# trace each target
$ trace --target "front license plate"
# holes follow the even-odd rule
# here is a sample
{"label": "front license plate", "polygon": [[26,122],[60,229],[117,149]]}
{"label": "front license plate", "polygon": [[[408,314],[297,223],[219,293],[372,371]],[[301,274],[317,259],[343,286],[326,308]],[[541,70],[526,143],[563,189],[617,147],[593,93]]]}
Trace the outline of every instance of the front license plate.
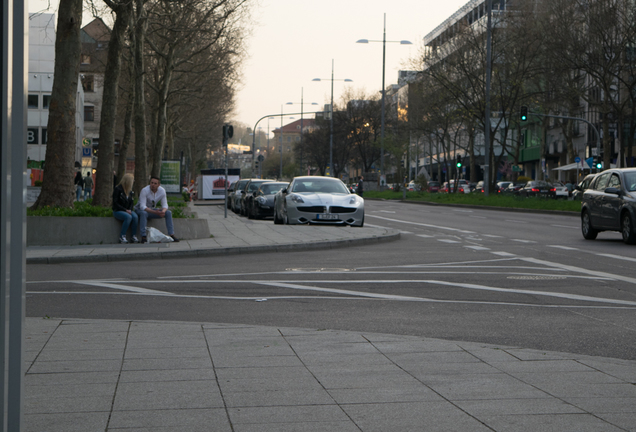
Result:
{"label": "front license plate", "polygon": [[336,214],[317,214],[317,215],[316,219],[321,220],[338,220],[339,218],[340,217]]}

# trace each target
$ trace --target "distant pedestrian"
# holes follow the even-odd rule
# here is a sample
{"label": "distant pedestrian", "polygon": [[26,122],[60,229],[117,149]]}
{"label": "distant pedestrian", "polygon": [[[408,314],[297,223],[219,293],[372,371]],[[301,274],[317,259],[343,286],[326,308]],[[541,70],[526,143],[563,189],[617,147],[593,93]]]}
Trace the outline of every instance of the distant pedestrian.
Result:
{"label": "distant pedestrian", "polygon": [[84,183],[81,171],[77,171],[74,181],[74,183],[76,187],[76,201],[80,201],[80,199],[83,189]]}
{"label": "distant pedestrian", "polygon": [[139,217],[140,223],[140,233],[142,237],[142,243],[147,242],[146,231],[147,220],[155,218],[165,218],[168,235],[176,242],[180,241],[174,234],[174,229],[171,212],[168,208],[167,197],[165,189],[160,186],[160,179],[156,177],[151,177],[150,184],[142,189],[139,196],[139,200],[135,208],[135,211]]}
{"label": "distant pedestrian", "polygon": [[84,179],[84,201],[85,201],[92,198],[92,191],[94,183],[92,177],[91,172],[89,171]]}
{"label": "distant pedestrian", "polygon": [[364,180],[364,178],[365,177],[361,176],[359,177],[359,181],[357,189],[357,194],[362,197],[363,197],[364,188],[363,184]]}
{"label": "distant pedestrian", "polygon": [[125,174],[120,184],[116,186],[113,193],[112,203],[113,214],[116,219],[122,221],[122,226],[119,238],[119,242],[124,244],[129,243],[126,236],[129,226],[132,232],[131,243],[138,243],[139,241],[136,235],[139,219],[137,213],[133,211],[133,197],[132,188],[134,179],[132,174]]}

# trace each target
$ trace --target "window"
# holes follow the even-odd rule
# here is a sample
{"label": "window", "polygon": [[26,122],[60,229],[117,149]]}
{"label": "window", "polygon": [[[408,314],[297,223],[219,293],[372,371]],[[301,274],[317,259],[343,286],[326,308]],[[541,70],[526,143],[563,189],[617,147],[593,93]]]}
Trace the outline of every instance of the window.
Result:
{"label": "window", "polygon": [[598,177],[594,183],[593,188],[594,189],[598,191],[602,191],[606,188],[610,173],[608,172],[609,173],[602,174]]}
{"label": "window", "polygon": [[620,189],[621,185],[620,179],[618,175],[617,174],[613,174],[611,177],[607,187],[611,187],[618,188]]}
{"label": "window", "polygon": [[39,107],[39,95],[37,94],[29,94],[28,97],[28,108],[31,109],[38,109]]}
{"label": "window", "polygon": [[42,144],[47,144],[47,137],[48,139],[47,132],[47,128],[42,128]]}
{"label": "window", "polygon": [[43,95],[43,109],[49,109],[51,99],[51,95]]}
{"label": "window", "polygon": [[81,64],[83,65],[87,65],[91,64],[91,59],[90,55],[81,55]]}
{"label": "window", "polygon": [[85,105],[84,108],[84,121],[94,121],[94,106]]}
{"label": "window", "polygon": [[82,78],[82,85],[85,92],[94,92],[94,76],[92,75],[83,75]]}

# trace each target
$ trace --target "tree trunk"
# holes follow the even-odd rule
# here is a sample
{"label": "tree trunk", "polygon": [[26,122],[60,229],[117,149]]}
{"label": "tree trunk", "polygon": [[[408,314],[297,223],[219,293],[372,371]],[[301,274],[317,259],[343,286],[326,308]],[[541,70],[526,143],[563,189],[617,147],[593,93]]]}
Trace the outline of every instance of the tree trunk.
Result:
{"label": "tree trunk", "polygon": [[158,108],[156,126],[156,137],[153,150],[153,156],[151,176],[159,177],[161,169],[161,161],[163,154],[166,138],[167,111],[168,101],[168,93],[171,82],[173,67],[173,47],[171,46],[167,55],[163,81],[158,96]]}
{"label": "tree trunk", "polygon": [[95,195],[93,201],[94,206],[110,207],[112,203],[113,179],[112,174],[114,170],[114,140],[116,123],[120,73],[125,34],[129,22],[130,4],[123,3],[114,9],[116,13],[116,18],[109,42],[107,62],[104,78],[104,90],[102,100],[102,107],[99,137],[100,137],[96,179],[95,186]]}
{"label": "tree trunk", "polygon": [[61,0],[59,5],[55,47],[54,80],[52,90],[47,129],[48,139],[42,190],[32,209],[38,209],[46,206],[57,207],[72,207],[74,199],[74,165],[76,154],[76,124],[77,92],[81,49],[80,32],[82,17],[82,0]]}
{"label": "tree trunk", "polygon": [[138,197],[140,190],[148,184],[147,167],[146,128],[146,114],[144,80],[145,80],[144,59],[144,41],[147,24],[147,17],[144,7],[144,0],[135,0],[136,8],[134,39],[134,60],[135,71],[134,84],[135,88],[134,105],[135,149],[135,166],[134,189]]}
{"label": "tree trunk", "polygon": [[132,114],[134,99],[134,84],[130,86],[131,93],[127,105],[124,123],[124,134],[120,148],[117,171],[117,179],[122,179],[124,174],[126,173],[126,166],[128,149],[132,135]]}

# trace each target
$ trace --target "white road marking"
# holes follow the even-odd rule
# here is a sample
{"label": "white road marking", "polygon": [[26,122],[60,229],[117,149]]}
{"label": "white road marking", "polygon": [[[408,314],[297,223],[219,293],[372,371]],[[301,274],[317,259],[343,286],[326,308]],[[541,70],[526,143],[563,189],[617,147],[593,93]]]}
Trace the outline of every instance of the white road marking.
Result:
{"label": "white road marking", "polygon": [[453,240],[447,239],[436,239],[440,242],[449,243],[460,243],[460,241]]}
{"label": "white road marking", "polygon": [[434,236],[430,235],[419,234],[416,236],[420,237],[425,238],[434,238]]}
{"label": "white road marking", "polygon": [[506,221],[516,223],[527,224],[530,222],[525,221],[513,220],[504,220]]}
{"label": "white road marking", "polygon": [[560,225],[552,225],[550,226],[557,227],[572,229],[577,229],[577,230],[581,228],[579,227],[568,226]]}
{"label": "white road marking", "polygon": [[458,212],[471,213],[473,212],[473,210],[469,210],[457,209],[453,209],[454,212]]}
{"label": "white road marking", "polygon": [[412,232],[404,231],[400,230],[399,233],[402,234],[415,234]]}
{"label": "white road marking", "polygon": [[421,226],[438,229],[456,232],[474,234],[475,232],[448,227],[428,224],[420,223],[388,218],[375,215],[369,215],[367,216],[394,222],[414,225]]}
{"label": "white road marking", "polygon": [[479,250],[483,251],[486,250],[490,250],[490,249],[485,247],[479,246],[465,246],[463,247],[475,250]]}
{"label": "white road marking", "polygon": [[[392,284],[432,284],[475,290],[550,297],[589,302],[594,302],[627,306],[636,306],[636,302],[623,300],[587,296],[565,293],[503,288],[474,284],[453,282],[437,280],[374,280],[334,280],[322,281],[310,280],[291,283],[284,281],[263,281],[209,280],[205,281],[197,280],[188,282],[195,283],[223,284],[240,283],[246,283],[307,291],[323,292],[360,297],[388,300],[411,301],[433,301],[426,298],[367,292],[318,287],[315,284]],[[124,290],[138,295],[153,295],[171,297],[207,298],[208,296],[174,294],[169,292],[156,291],[125,286]],[[94,286],[102,286],[117,289],[113,284],[105,284],[98,281],[82,281],[82,283]],[[168,283],[171,281],[135,281],[139,283]],[[263,295],[256,297],[250,297],[250,299],[263,298]],[[182,284],[183,280],[172,282]],[[314,285],[300,285],[300,283],[306,283]],[[491,304],[499,304],[496,302],[487,302]],[[445,302],[455,302],[450,299]],[[43,292],[30,292],[39,294]]]}
{"label": "white road marking", "polygon": [[486,219],[488,218],[481,216],[476,216],[472,215],[471,217],[473,218]]}
{"label": "white road marking", "polygon": [[504,257],[515,257],[518,255],[514,254],[500,251],[501,252],[491,252],[492,254]]}
{"label": "white road marking", "polygon": [[618,255],[610,254],[606,254],[594,253],[594,255],[611,258],[614,259],[623,260],[632,262],[636,262],[636,258],[622,256]]}
{"label": "white road marking", "polygon": [[512,241],[524,243],[536,243],[536,241],[533,241],[521,239],[509,239]]}
{"label": "white road marking", "polygon": [[485,237],[496,238],[503,238],[503,236],[496,235],[482,234],[481,235]]}
{"label": "white road marking", "polygon": [[556,248],[566,250],[577,251],[581,249],[564,246],[558,245],[547,245],[547,247]]}
{"label": "white road marking", "polygon": [[[114,283],[110,283],[103,281],[85,281],[70,281],[70,282],[83,285],[95,286],[133,292],[142,294],[163,295],[169,295],[171,294],[161,291],[157,291],[143,288],[139,287],[135,287],[127,285],[123,285]],[[129,283],[134,281],[128,281]]]}

